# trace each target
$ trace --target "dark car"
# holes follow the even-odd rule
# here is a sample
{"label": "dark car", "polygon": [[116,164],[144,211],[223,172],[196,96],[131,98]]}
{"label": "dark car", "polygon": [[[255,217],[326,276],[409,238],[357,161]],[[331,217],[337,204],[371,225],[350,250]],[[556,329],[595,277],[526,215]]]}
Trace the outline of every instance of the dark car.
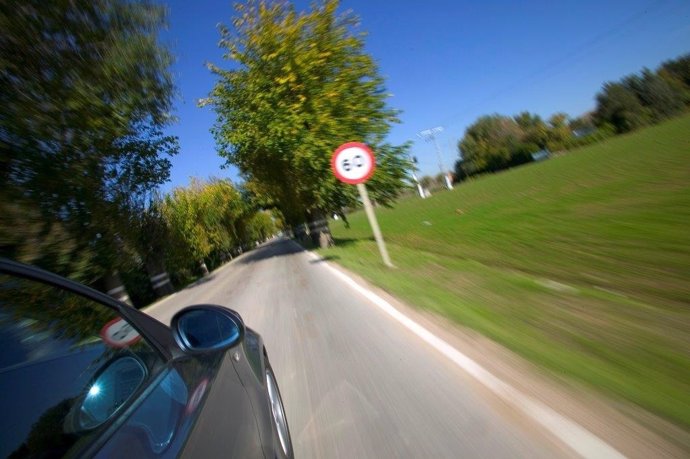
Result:
{"label": "dark car", "polygon": [[221,306],[205,305],[191,306],[177,312],[169,328],[149,316],[92,289],[43,271],[7,260],[0,261],[0,457],[185,457],[293,457],[292,445],[280,395],[261,337],[245,325],[237,313]]}

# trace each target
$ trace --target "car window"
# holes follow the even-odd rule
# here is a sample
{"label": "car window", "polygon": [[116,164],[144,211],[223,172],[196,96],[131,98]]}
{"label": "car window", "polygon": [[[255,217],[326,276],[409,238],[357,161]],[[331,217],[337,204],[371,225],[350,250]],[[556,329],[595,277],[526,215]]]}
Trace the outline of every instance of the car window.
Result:
{"label": "car window", "polygon": [[162,362],[161,358],[138,332],[114,310],[76,294],[45,284],[21,278],[0,274],[0,400],[0,457],[58,457],[87,445],[102,432],[133,398]]}
{"label": "car window", "polygon": [[152,382],[150,391],[144,400],[135,407],[133,412],[117,431],[112,435],[94,457],[99,458],[106,458],[117,457],[120,451],[129,451],[133,457],[176,457],[182,442],[187,437],[183,434],[176,435],[180,430],[187,431],[192,421],[189,394],[187,387],[179,372],[174,368],[170,367],[167,371],[163,372],[157,381]]}

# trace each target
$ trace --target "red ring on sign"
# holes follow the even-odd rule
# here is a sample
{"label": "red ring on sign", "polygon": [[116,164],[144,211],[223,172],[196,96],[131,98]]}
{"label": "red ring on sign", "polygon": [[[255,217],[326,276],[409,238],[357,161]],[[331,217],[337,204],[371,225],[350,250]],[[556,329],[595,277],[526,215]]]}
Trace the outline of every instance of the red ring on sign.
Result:
{"label": "red ring on sign", "polygon": [[[334,174],[339,180],[345,183],[356,185],[357,184],[363,183],[370,179],[376,169],[375,160],[373,152],[366,144],[358,142],[348,142],[338,147],[334,152],[331,159],[331,167]],[[345,177],[339,173],[336,167],[336,160],[340,152],[346,149],[355,147],[361,149],[370,157],[371,169],[365,176],[358,179],[350,179]]]}
{"label": "red ring on sign", "polygon": [[[108,346],[116,348],[124,348],[136,343],[141,339],[141,335],[134,327],[121,317],[116,317],[104,325],[101,330],[99,334],[101,338]],[[115,341],[111,339],[107,332],[110,327],[120,321],[126,325],[132,328],[138,335],[127,341]]]}

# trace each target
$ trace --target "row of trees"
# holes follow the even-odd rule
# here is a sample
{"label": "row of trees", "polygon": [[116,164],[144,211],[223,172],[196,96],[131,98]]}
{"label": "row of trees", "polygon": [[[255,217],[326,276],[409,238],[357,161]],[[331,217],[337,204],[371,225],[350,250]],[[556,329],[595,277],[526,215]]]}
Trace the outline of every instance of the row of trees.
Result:
{"label": "row of trees", "polygon": [[538,115],[524,112],[514,117],[510,117],[496,114],[481,117],[467,129],[459,144],[462,160],[456,163],[456,178],[460,179],[477,173],[497,171],[532,161],[532,153],[542,150],[556,151],[567,148],[573,140],[572,131],[566,114],[557,113],[545,121]]}
{"label": "row of trees", "polygon": [[[190,186],[176,188],[164,196],[152,195],[148,202],[130,222],[135,238],[130,242],[141,269],[146,271],[158,295],[170,293],[174,285],[182,286],[202,275],[207,275],[209,270],[276,234],[284,226],[280,215],[260,208],[249,197],[247,192],[236,187],[228,180],[213,178],[207,181],[192,179]],[[132,293],[139,296],[137,303],[144,303],[151,298],[152,291],[148,282],[142,285],[130,278],[129,287]]]}
{"label": "row of trees", "polygon": [[318,223],[328,215],[359,204],[355,188],[338,182],[330,171],[330,155],[341,144],[348,141],[360,141],[369,144],[376,153],[376,173],[367,185],[374,201],[389,206],[407,184],[407,172],[411,166],[407,153],[408,145],[393,146],[384,141],[392,123],[397,122],[397,112],[386,106],[387,93],[374,61],[364,50],[363,34],[356,33],[357,18],[350,14],[337,15],[338,1],[332,0],[313,4],[307,12],[298,12],[290,3],[249,0],[244,4],[235,5],[236,13],[231,27],[220,27],[221,45],[230,64],[230,70],[209,64],[210,71],[217,77],[217,83],[208,98],[200,102],[213,107],[218,117],[213,131],[220,155],[239,169],[246,184],[264,205],[279,208],[290,226],[309,221],[314,242],[326,247],[333,243],[328,227]]}
{"label": "row of trees", "polygon": [[207,182],[194,179],[189,187],[178,187],[149,209],[151,214],[160,215],[159,223],[166,249],[164,253],[166,267],[180,270],[190,267],[190,260],[196,260],[203,273],[207,272],[206,260],[224,260],[245,250],[257,242],[264,241],[276,233],[281,225],[281,216],[262,209],[258,209],[228,180],[213,179]]}
{"label": "row of trees", "polygon": [[613,135],[628,132],[640,127],[658,122],[686,111],[690,106],[690,55],[663,63],[655,72],[645,68],[638,74],[630,75],[616,82],[606,82],[596,98],[597,105],[594,111],[573,119],[562,113],[557,113],[545,121],[538,115],[525,112],[513,117],[496,114],[481,117],[468,128],[458,144],[460,159],[455,166],[456,180],[480,173],[497,171],[532,161],[532,154],[541,150],[560,151],[598,141]]}
{"label": "row of trees", "polygon": [[159,29],[165,24],[165,9],[152,3],[123,0],[96,0],[88,2],[47,2],[29,0],[0,9],[0,131],[0,255],[39,266],[108,291],[117,291],[121,300],[127,297],[119,287],[123,280],[136,302],[144,303],[152,298],[150,276],[157,285],[165,285],[166,271],[180,281],[186,281],[205,264],[271,235],[275,230],[274,218],[226,180],[194,181],[190,187],[176,189],[166,197],[157,197],[157,188],[169,179],[172,156],[178,152],[178,140],[164,132],[174,120],[171,115],[174,89],[170,69],[172,54],[158,40]]}
{"label": "row of trees", "polygon": [[597,106],[593,117],[596,125],[602,127],[610,127],[617,133],[625,133],[643,126],[656,123],[668,118],[682,113],[690,107],[690,54],[664,63],[655,71],[644,69],[638,74],[629,75],[616,82],[609,82],[605,83],[602,90],[597,96]]}

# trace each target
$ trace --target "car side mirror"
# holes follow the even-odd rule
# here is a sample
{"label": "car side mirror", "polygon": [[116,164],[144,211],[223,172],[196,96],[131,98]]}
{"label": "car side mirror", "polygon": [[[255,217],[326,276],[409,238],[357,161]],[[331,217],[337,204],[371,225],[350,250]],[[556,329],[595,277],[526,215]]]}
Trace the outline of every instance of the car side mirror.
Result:
{"label": "car side mirror", "polygon": [[187,353],[197,353],[227,349],[233,346],[242,340],[245,330],[244,324],[239,314],[225,307],[212,305],[197,305],[183,308],[172,318],[171,325],[173,335],[179,347]]}

